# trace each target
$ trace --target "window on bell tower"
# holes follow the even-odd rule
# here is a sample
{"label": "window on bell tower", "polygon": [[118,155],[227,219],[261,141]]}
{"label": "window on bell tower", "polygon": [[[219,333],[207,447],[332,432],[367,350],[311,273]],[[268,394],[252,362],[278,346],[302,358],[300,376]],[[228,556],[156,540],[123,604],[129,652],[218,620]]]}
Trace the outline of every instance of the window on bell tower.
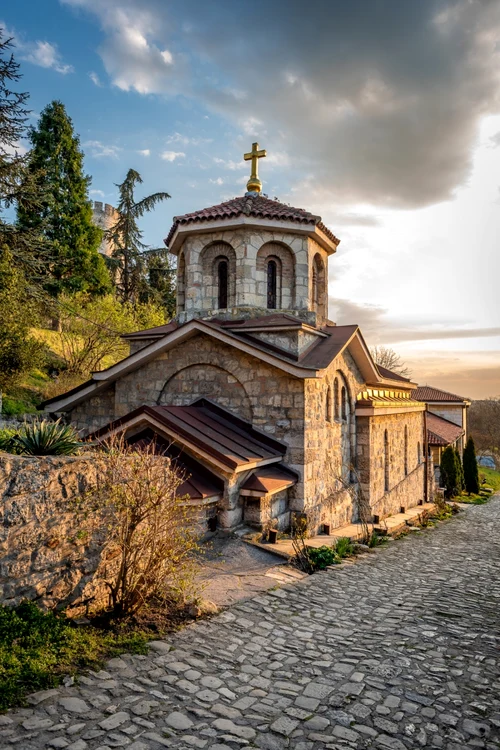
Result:
{"label": "window on bell tower", "polygon": [[218,309],[226,309],[228,306],[228,264],[227,260],[220,260],[217,267],[218,279]]}
{"label": "window on bell tower", "polygon": [[267,266],[267,309],[277,309],[277,265],[275,260],[269,260]]}

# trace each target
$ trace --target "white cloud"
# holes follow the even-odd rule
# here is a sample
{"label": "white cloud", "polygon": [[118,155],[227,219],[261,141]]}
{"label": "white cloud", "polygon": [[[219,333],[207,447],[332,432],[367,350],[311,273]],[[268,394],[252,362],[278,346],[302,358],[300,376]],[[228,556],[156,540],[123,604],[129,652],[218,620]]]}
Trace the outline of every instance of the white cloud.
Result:
{"label": "white cloud", "polygon": [[190,137],[177,132],[167,137],[166,142],[168,144],[172,144],[176,143],[181,144],[185,146],[190,145],[197,146],[210,143],[214,140],[212,138],[194,137]]}
{"label": "white cloud", "polygon": [[13,145],[4,143],[0,146],[0,150],[4,155],[11,156],[21,156],[26,154],[28,150],[23,144],[17,143]]}
{"label": "white cloud", "polygon": [[58,50],[57,45],[44,40],[29,41],[12,29],[9,29],[3,21],[0,21],[0,28],[2,28],[6,37],[13,37],[17,48],[20,54],[20,59],[41,67],[54,70],[64,75],[75,71],[73,66],[68,64],[63,63],[61,56]]}
{"label": "white cloud", "polygon": [[119,153],[122,150],[118,147],[113,145],[106,145],[101,142],[97,140],[90,140],[83,143],[83,147],[90,149],[90,155],[94,158],[117,158]]}
{"label": "white cloud", "polygon": [[144,149],[136,151],[138,154],[145,157],[149,157],[151,153],[150,149]]}
{"label": "white cloud", "polygon": [[91,80],[96,86],[101,87],[103,85],[98,76],[95,72],[91,72],[90,71],[89,76]]}
{"label": "white cloud", "polygon": [[224,183],[224,179],[221,177],[219,177],[215,179],[210,178],[209,181],[211,183],[217,185],[223,185]]}
{"label": "white cloud", "polygon": [[185,157],[185,152],[167,151],[169,150],[162,152],[161,157],[162,159],[170,162],[174,162],[176,159],[180,158]]}
{"label": "white cloud", "polygon": [[103,198],[104,200],[105,194],[102,190],[97,189],[93,189],[89,191],[89,194],[92,195]]}

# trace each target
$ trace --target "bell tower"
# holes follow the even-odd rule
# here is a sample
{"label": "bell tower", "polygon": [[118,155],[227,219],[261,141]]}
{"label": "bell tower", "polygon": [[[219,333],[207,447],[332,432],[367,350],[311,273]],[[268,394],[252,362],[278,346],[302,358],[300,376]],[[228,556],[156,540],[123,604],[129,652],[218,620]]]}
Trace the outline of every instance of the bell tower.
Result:
{"label": "bell tower", "polygon": [[196,317],[226,319],[250,319],[281,313],[292,315],[312,325],[321,325],[328,317],[328,299],[327,286],[329,257],[336,252],[339,241],[317,215],[268,198],[262,192],[262,183],[258,175],[258,160],[266,156],[266,151],[253,142],[251,151],[244,154],[244,159],[251,162],[251,173],[245,195],[196,212],[175,217],[173,225],[165,242],[170,252],[177,256],[177,316],[180,323]]}

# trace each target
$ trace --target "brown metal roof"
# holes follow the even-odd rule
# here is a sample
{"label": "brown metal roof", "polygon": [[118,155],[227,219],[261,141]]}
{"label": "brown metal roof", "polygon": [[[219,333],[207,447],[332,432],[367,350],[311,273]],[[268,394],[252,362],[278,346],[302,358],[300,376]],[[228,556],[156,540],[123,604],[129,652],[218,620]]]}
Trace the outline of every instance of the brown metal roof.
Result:
{"label": "brown metal roof", "polygon": [[178,327],[178,323],[174,320],[168,323],[148,329],[127,333],[122,335],[121,338],[128,340],[156,338],[160,338],[174,330]]}
{"label": "brown metal roof", "polygon": [[242,215],[273,220],[290,221],[305,224],[314,224],[334,243],[338,245],[339,241],[335,236],[323,223],[320,216],[314,215],[304,209],[292,207],[278,201],[271,200],[260,194],[258,195],[247,195],[235,198],[220,204],[182,215],[174,217],[172,226],[164,244],[169,245],[179,225],[186,225],[237,217]]}
{"label": "brown metal roof", "polygon": [[392,371],[378,364],[377,363],[377,368],[383,378],[387,378],[393,380],[408,382],[411,382],[410,379],[404,377],[399,374]]}
{"label": "brown metal roof", "polygon": [[296,474],[281,464],[275,464],[258,468],[245,480],[240,489],[263,494],[274,493],[296,484],[298,478]]}
{"label": "brown metal roof", "polygon": [[449,421],[427,411],[426,415],[427,423],[427,432],[429,445],[442,446],[446,446],[454,443],[465,433],[463,428]]}
{"label": "brown metal roof", "polygon": [[97,439],[102,438],[119,427],[126,431],[128,425],[137,423],[142,416],[146,422],[153,420],[166,428],[166,432],[179,444],[194,447],[215,460],[231,471],[236,471],[266,463],[281,460],[286,452],[286,445],[253,428],[251,424],[205,399],[201,399],[191,406],[143,406],[92,434],[89,439]]}
{"label": "brown metal roof", "polygon": [[154,444],[155,452],[169,457],[183,479],[177,490],[177,497],[188,495],[193,500],[203,500],[208,498],[221,496],[223,492],[223,481],[192,457],[170,442],[159,436],[150,428],[147,428],[126,441],[129,445],[139,448]]}
{"label": "brown metal roof", "polygon": [[327,325],[319,330],[329,335],[326,337],[321,337],[312,349],[307,349],[300,361],[300,365],[316,369],[322,369],[327,367],[344,348],[358,329],[358,325],[333,326]]}
{"label": "brown metal roof", "polygon": [[420,386],[412,392],[412,397],[416,400],[424,402],[449,402],[462,403],[468,399],[427,385],[424,386]]}

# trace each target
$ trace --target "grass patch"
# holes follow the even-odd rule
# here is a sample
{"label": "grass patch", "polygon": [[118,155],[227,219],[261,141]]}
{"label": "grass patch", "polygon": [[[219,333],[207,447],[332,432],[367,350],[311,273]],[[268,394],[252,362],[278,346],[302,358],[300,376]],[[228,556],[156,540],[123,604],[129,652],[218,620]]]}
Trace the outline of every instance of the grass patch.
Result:
{"label": "grass patch", "polygon": [[[492,488],[494,492],[500,491],[500,471],[499,471],[485,467],[479,467],[479,474],[480,488],[482,485],[482,479],[486,480],[484,486]],[[488,502],[492,493],[480,493],[468,495],[464,492],[454,500],[458,502],[481,505]]]}
{"label": "grass patch", "polygon": [[0,606],[0,711],[24,703],[25,697],[32,692],[56,687],[65,674],[73,674],[85,668],[99,668],[103,660],[127,652],[147,654],[147,642],[176,627],[179,622],[168,621],[165,616],[160,620],[125,622],[118,624],[106,623],[106,627],[78,626],[64,615],[41,611],[36,605],[30,602],[24,602],[15,608]]}

